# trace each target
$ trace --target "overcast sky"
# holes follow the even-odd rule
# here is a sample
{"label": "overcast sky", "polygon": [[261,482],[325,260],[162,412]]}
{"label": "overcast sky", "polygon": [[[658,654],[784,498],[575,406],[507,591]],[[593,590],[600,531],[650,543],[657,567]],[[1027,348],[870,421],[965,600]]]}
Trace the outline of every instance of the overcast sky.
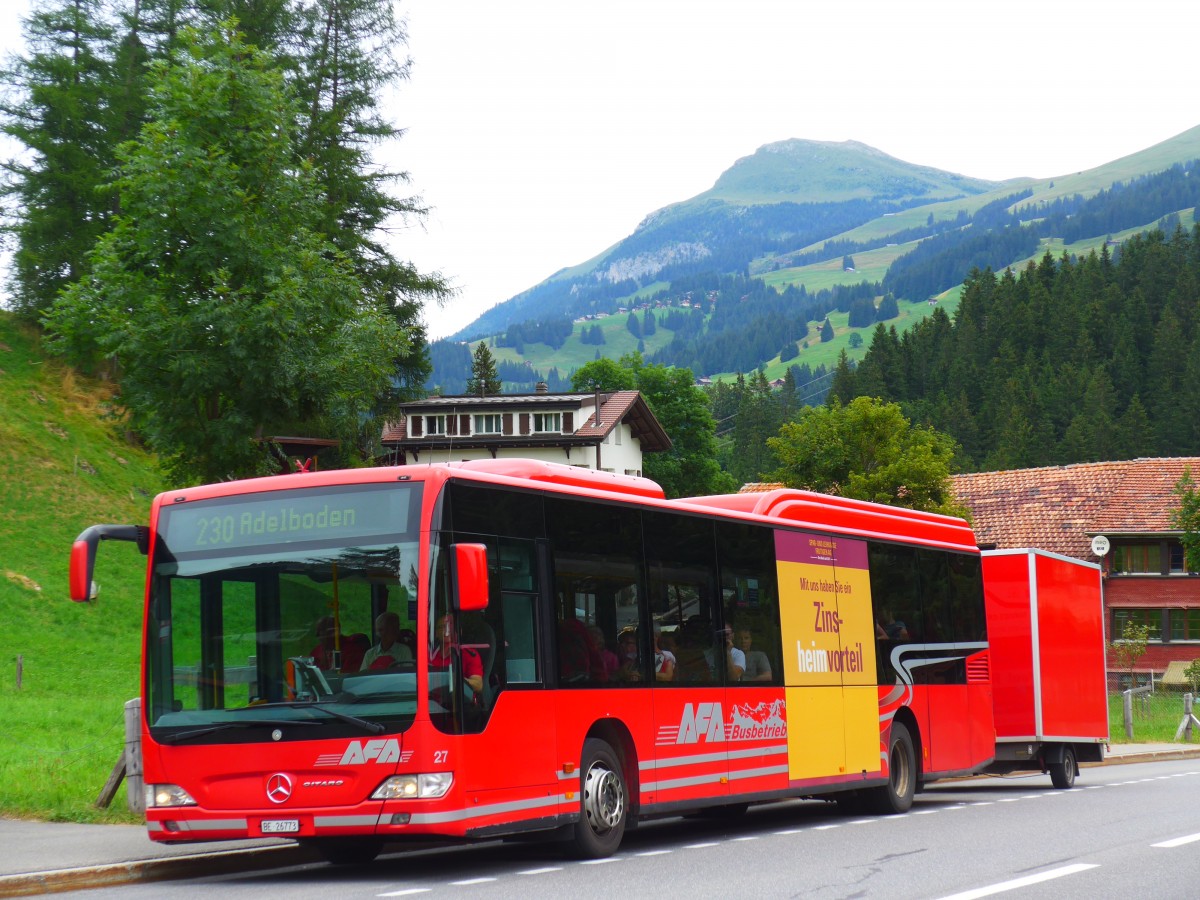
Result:
{"label": "overcast sky", "polygon": [[[826,0],[397,0],[396,9],[408,22],[412,76],[387,103],[392,122],[407,131],[386,157],[413,177],[411,187],[434,209],[423,225],[395,232],[393,248],[423,270],[440,270],[460,291],[445,308],[426,310],[432,337],[445,336],[560,268],[583,262],[630,233],[647,213],[707,190],[726,168],[766,143],[791,138],[863,142],[902,160],[980,178],[1047,177],[1078,171],[1124,156],[1200,124],[1195,95],[1200,6],[1196,0],[1152,0],[1122,5],[1068,0]],[[26,2],[0,0],[0,37],[11,42]]]}

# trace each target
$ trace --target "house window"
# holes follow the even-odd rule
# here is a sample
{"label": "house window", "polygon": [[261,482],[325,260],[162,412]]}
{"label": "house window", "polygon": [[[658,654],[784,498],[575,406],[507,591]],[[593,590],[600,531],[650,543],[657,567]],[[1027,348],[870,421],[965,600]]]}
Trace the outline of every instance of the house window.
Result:
{"label": "house window", "polygon": [[1138,543],[1134,544],[1117,544],[1113,551],[1113,572],[1123,574],[1162,574],[1162,549],[1160,543]]}
{"label": "house window", "polygon": [[1184,555],[1184,549],[1182,543],[1170,542],[1168,546],[1169,570],[1171,574],[1182,574],[1186,573],[1186,569]]}
{"label": "house window", "polygon": [[1200,608],[1196,609],[1171,609],[1168,613],[1170,624],[1171,641],[1200,641]]}
{"label": "house window", "polygon": [[446,435],[446,415],[427,415],[424,417],[425,427],[425,434],[430,435]]}
{"label": "house window", "polygon": [[474,434],[500,434],[502,431],[502,416],[499,414],[477,414],[473,416],[474,422]]}
{"label": "house window", "polygon": [[561,413],[556,412],[552,413],[533,413],[533,432],[547,433],[552,432],[561,433],[562,429],[561,418]]}
{"label": "house window", "polygon": [[1145,626],[1148,630],[1148,639],[1154,641],[1161,641],[1163,637],[1162,625],[1165,610],[1161,609],[1127,608],[1113,608],[1112,613],[1112,634],[1115,640],[1120,640],[1126,624]]}

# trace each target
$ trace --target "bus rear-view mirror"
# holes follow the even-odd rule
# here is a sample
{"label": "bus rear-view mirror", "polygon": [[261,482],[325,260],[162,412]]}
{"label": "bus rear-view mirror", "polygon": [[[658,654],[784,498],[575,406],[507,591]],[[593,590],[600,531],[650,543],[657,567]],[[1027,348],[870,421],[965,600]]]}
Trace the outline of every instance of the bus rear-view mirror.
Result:
{"label": "bus rear-view mirror", "polygon": [[464,612],[485,610],[488,604],[488,579],[486,546],[478,543],[460,543],[452,546],[457,608]]}

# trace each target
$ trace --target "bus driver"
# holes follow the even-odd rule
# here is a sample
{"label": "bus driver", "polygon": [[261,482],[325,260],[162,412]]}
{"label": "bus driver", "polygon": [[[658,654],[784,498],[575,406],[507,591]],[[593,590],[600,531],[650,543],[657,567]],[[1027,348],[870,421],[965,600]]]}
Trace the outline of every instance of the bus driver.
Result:
{"label": "bus driver", "polygon": [[[453,658],[453,650],[458,646],[454,620],[451,615],[444,615],[437,620],[435,633],[438,641],[434,646],[430,658],[430,669],[449,669]],[[468,647],[461,647],[462,671],[462,679],[477,696],[481,693],[483,686],[483,666],[478,652]]]}

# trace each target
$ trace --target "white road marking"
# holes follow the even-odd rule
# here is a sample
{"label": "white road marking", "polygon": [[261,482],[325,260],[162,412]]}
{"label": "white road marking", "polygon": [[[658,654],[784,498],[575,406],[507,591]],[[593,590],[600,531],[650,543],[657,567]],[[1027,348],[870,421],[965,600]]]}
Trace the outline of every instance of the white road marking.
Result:
{"label": "white road marking", "polygon": [[382,897],[395,897],[408,896],[431,892],[431,888],[412,888],[383,893],[376,896]]}
{"label": "white road marking", "polygon": [[533,876],[552,873],[562,871],[562,867],[544,867],[535,869],[521,871],[517,872],[518,875],[529,876]]}
{"label": "white road marking", "polygon": [[451,882],[449,883],[455,886],[469,886],[497,881],[497,877],[479,877],[475,878]]}
{"label": "white road marking", "polygon": [[1161,848],[1173,848],[1198,841],[1200,841],[1200,833],[1190,835],[1169,840],[1153,844],[1150,846]]}
{"label": "white road marking", "polygon": [[1013,890],[1075,874],[1097,867],[1097,864],[1073,864],[1044,872],[959,893],[942,898],[940,900],[971,900]]}

